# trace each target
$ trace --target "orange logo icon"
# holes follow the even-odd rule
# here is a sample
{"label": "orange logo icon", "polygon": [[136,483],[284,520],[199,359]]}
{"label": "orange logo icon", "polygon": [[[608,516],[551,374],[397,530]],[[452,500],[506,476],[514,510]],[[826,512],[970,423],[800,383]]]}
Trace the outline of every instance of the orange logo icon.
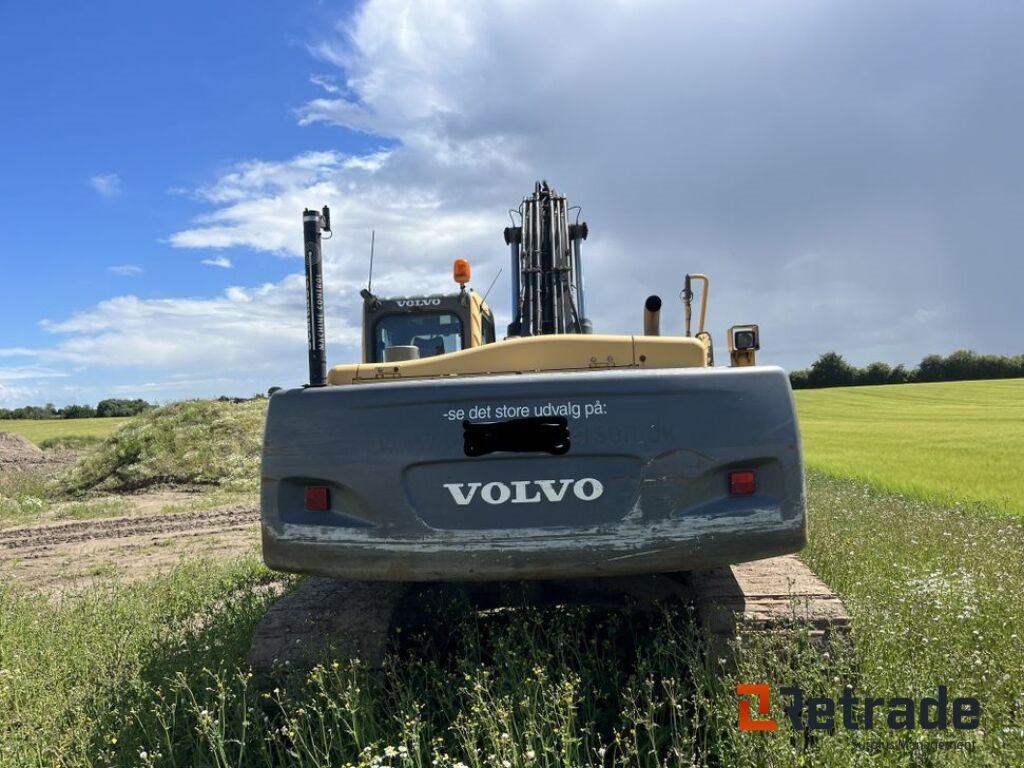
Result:
{"label": "orange logo icon", "polygon": [[[776,721],[771,719],[756,720],[751,717],[751,703],[749,699],[740,698],[738,704],[738,726],[740,731],[765,731],[774,732],[778,730],[778,725]],[[736,689],[737,695],[741,697],[748,696],[756,696],[758,703],[758,715],[769,715],[770,707],[770,690],[768,684],[737,684]]]}

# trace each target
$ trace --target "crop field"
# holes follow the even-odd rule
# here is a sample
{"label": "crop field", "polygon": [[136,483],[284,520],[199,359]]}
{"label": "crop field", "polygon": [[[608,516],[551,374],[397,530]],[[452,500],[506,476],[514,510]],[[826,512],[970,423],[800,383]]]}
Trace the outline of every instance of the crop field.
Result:
{"label": "crop field", "polygon": [[[984,453],[998,441],[1007,455],[1024,455],[1024,429],[1003,429],[1024,396],[1020,381],[798,392],[807,450],[810,542],[802,557],[845,601],[853,622],[853,636],[824,653],[808,645],[806,627],[742,637],[734,666],[678,607],[657,615],[578,607],[528,608],[481,614],[456,601],[434,606],[435,620],[399,635],[382,670],[344,659],[329,660],[309,674],[292,674],[258,685],[244,663],[249,637],[266,608],[296,579],[269,572],[259,561],[257,528],[233,512],[225,534],[233,546],[214,557],[174,550],[175,568],[134,580],[105,565],[89,576],[88,589],[46,592],[0,578],[0,766],[49,765],[90,766],[357,766],[361,768],[516,768],[523,766],[922,766],[1024,765],[1024,521],[1014,514],[1020,490],[997,473],[963,484],[932,420],[944,419],[965,454]],[[251,493],[258,466],[250,457],[258,443],[263,406],[192,403],[167,407],[132,422],[62,473],[53,493],[131,492],[168,477],[223,493]],[[738,732],[736,684],[761,682],[837,699],[850,686],[857,697],[927,697],[947,685],[950,697],[973,696],[981,702],[980,728],[968,731],[861,729],[817,733],[790,730],[775,699],[779,733]],[[917,494],[912,467],[943,462]],[[891,460],[877,463],[869,435],[880,431]],[[133,539],[144,548],[157,523],[148,522]],[[845,439],[840,448],[825,439],[826,421]],[[142,550],[118,550],[129,568]],[[173,529],[176,544],[200,539]]]}
{"label": "crop field", "polygon": [[11,432],[20,434],[38,445],[50,440],[73,438],[99,439],[105,437],[113,432],[129,419],[117,417],[99,418],[34,420],[0,420],[0,432]]}
{"label": "crop field", "polygon": [[801,390],[795,393],[808,466],[834,475],[861,479],[881,489],[902,492],[947,503],[983,504],[1006,513],[1024,514],[1024,482],[1019,478],[1024,460],[1024,379]]}

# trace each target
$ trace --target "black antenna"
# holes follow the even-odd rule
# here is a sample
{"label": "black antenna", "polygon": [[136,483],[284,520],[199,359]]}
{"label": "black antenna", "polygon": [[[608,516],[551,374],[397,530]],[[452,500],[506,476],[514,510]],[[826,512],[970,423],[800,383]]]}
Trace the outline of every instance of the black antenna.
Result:
{"label": "black antenna", "polygon": [[372,278],[374,254],[375,236],[375,230],[371,230],[371,249],[369,265],[369,270],[367,292],[372,294]]}
{"label": "black antenna", "polygon": [[503,270],[503,268],[499,268],[499,270],[495,277],[492,281],[484,295],[482,301],[486,302],[486,299],[489,294],[494,286],[496,282]]}

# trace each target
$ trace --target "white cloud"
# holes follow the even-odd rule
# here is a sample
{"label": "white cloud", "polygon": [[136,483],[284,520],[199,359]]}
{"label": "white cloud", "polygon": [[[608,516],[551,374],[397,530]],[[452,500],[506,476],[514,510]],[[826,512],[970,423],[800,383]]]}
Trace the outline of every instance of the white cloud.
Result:
{"label": "white cloud", "polygon": [[218,256],[216,257],[202,260],[201,264],[220,268],[229,269],[233,266],[231,260],[224,256]]}
{"label": "white cloud", "polygon": [[62,383],[71,377],[66,371],[57,370],[41,365],[0,365],[0,404],[6,407],[27,405],[33,403],[42,403],[52,399],[54,391],[60,388]]}
{"label": "white cloud", "polygon": [[312,74],[309,78],[311,83],[318,86],[328,93],[333,95],[342,94],[342,89],[336,83],[336,77],[329,75]]}
{"label": "white cloud", "polygon": [[[180,247],[246,246],[299,254],[298,214],[305,205],[331,204],[338,236],[326,249],[330,279],[359,282],[369,228],[397,246],[377,262],[380,285],[396,292],[424,282],[443,288],[447,256],[469,255],[483,274],[493,274],[506,260],[499,236],[506,214],[537,178],[549,178],[583,208],[593,234],[585,247],[589,306],[599,329],[635,331],[644,295],[657,288],[673,300],[686,270],[710,272],[715,281],[710,315],[717,336],[732,322],[760,321],[765,330],[766,359],[801,366],[830,346],[857,360],[883,351],[894,360],[916,361],[929,343],[936,351],[993,340],[981,324],[954,323],[956,305],[948,290],[965,255],[955,242],[992,235],[964,213],[936,218],[936,211],[965,195],[984,201],[995,199],[988,180],[977,179],[971,193],[935,178],[928,194],[920,186],[934,168],[974,168],[976,146],[959,138],[991,105],[964,68],[971,65],[999,83],[1009,71],[946,57],[942,44],[916,52],[929,63],[908,69],[907,41],[919,38],[914,14],[873,6],[826,9],[810,2],[738,7],[661,3],[476,4],[384,0],[369,3],[338,27],[337,36],[310,46],[317,58],[340,69],[341,80],[314,79],[326,92],[297,111],[301,123],[328,123],[396,140],[394,148],[375,154],[372,169],[334,152],[244,165],[209,187],[206,198],[216,209],[173,238]],[[953,11],[929,17],[933,33],[982,35],[1009,52],[1013,40],[969,14]],[[910,336],[877,341],[924,313],[933,319]],[[491,300],[507,312],[507,274]],[[1010,169],[993,168],[993,176],[1018,188]],[[539,50],[559,52],[538,64]]]}
{"label": "white cloud", "polygon": [[[371,1],[310,50],[337,75],[311,78],[323,93],[297,110],[298,122],[337,125],[381,138],[380,149],[361,155],[328,150],[275,159],[249,159],[193,193],[208,211],[169,237],[176,248],[222,249],[240,246],[301,257],[301,211],[329,203],[336,233],[325,245],[329,351],[334,362],[356,355],[360,287],[364,286],[371,229],[377,232],[374,289],[391,294],[448,290],[451,258],[469,257],[481,289],[508,259],[500,230],[535,179],[547,178],[583,208],[592,233],[584,249],[590,312],[599,331],[637,331],[645,295],[656,290],[667,300],[662,327],[679,329],[682,311],[675,302],[685,270],[711,273],[711,328],[721,346],[732,322],[760,322],[765,343],[762,359],[798,367],[832,347],[860,364],[876,357],[914,364],[923,354],[968,345],[1008,354],[1018,342],[1006,318],[1018,310],[1010,287],[1024,279],[1020,260],[1010,259],[1024,171],[1024,157],[1016,148],[1024,121],[1012,94],[1022,57],[1011,24],[953,6],[871,4],[823,5],[804,1],[747,5],[651,3]],[[136,365],[200,377],[241,376],[254,368],[301,374],[305,349],[302,279],[297,273],[278,284],[230,290],[213,299],[114,299],[48,328],[60,338],[54,353],[87,366]],[[507,321],[509,274],[505,274],[490,299]],[[1002,12],[1018,19],[1022,10],[1008,4]]]}
{"label": "white cloud", "polygon": [[42,366],[28,365],[21,365],[17,366],[12,366],[0,367],[0,382],[11,381],[28,381],[44,379],[69,377],[67,376],[71,375],[63,371],[50,369]]}
{"label": "white cloud", "polygon": [[103,197],[110,198],[118,196],[122,190],[122,181],[117,173],[94,174],[89,180],[89,183],[95,191]]}
{"label": "white cloud", "polygon": [[[64,321],[43,321],[43,329],[62,338],[57,345],[46,353],[49,358],[80,365],[110,367],[137,367],[205,375],[258,370],[274,371],[283,370],[282,361],[305,358],[304,285],[302,275],[293,275],[278,283],[248,288],[232,287],[214,299],[141,299],[130,295],[104,301],[92,309],[74,314]],[[335,318],[331,330],[337,344],[352,343],[356,337],[345,325]],[[301,377],[302,367],[295,363],[296,379]],[[333,290],[329,298],[334,300],[339,292]]]}
{"label": "white cloud", "polygon": [[108,271],[115,275],[128,277],[135,276],[142,274],[144,270],[139,266],[131,264],[123,264],[106,267]]}
{"label": "white cloud", "polygon": [[10,348],[0,348],[0,358],[9,357],[32,357],[37,355],[39,351],[23,347],[14,347]]}
{"label": "white cloud", "polygon": [[[28,387],[10,386],[0,383],[0,405],[7,407],[19,407],[27,404],[39,395],[39,389]],[[3,422],[0,422],[0,427],[2,427]]]}

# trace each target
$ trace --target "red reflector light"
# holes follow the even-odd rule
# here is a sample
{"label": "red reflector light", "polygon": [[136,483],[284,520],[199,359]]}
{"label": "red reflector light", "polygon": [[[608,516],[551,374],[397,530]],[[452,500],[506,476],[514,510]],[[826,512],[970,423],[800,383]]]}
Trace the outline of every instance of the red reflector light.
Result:
{"label": "red reflector light", "polygon": [[330,495],[329,488],[320,486],[311,486],[305,488],[305,508],[309,511],[327,511],[330,507]]}
{"label": "red reflector light", "polygon": [[729,476],[729,489],[731,494],[736,495],[749,495],[756,492],[756,479],[755,472],[751,471],[732,471]]}

